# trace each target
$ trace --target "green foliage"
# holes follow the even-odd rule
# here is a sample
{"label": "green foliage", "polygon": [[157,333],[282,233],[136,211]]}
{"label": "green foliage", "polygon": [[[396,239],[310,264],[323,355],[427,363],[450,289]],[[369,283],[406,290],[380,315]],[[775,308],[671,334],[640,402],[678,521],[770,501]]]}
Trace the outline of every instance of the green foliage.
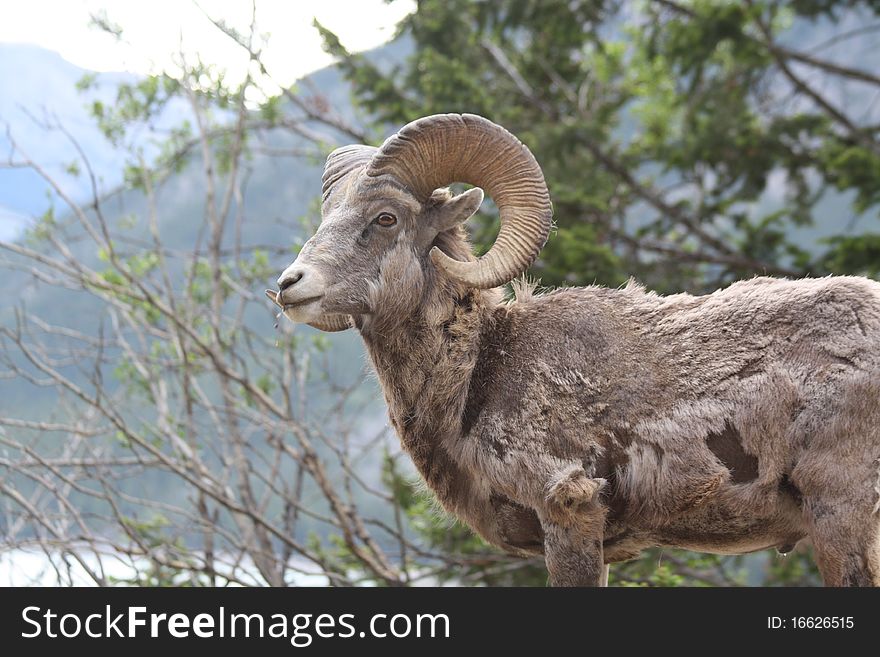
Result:
{"label": "green foliage", "polygon": [[73,177],[79,177],[81,173],[81,168],[79,162],[73,161],[68,163],[65,169],[67,174]]}
{"label": "green foliage", "polygon": [[50,205],[44,213],[38,217],[28,229],[25,238],[26,243],[32,246],[38,246],[46,242],[59,225],[55,213],[55,209],[54,205]]}
{"label": "green foliage", "polygon": [[162,319],[162,311],[148,300],[143,300],[118,288],[126,288],[128,277],[145,278],[156,269],[159,263],[159,257],[155,252],[149,251],[130,255],[120,260],[117,255],[112,256],[108,249],[100,248],[97,255],[99,260],[110,265],[98,273],[101,279],[117,289],[112,290],[112,295],[146,320],[151,325],[158,325]]}
{"label": "green foliage", "polygon": [[[166,75],[152,75],[140,79],[136,82],[120,84],[117,88],[116,98],[113,105],[109,106],[98,100],[93,100],[90,109],[92,116],[105,137],[115,145],[120,145],[132,125],[139,123],[145,123],[158,116],[167,104],[180,91],[180,81]],[[94,79],[87,76],[80,80],[79,87],[84,90],[90,88],[94,83]]]}
{"label": "green foliage", "polygon": [[[152,402],[152,394],[147,380],[137,368],[128,361],[122,360],[117,364],[113,370],[113,376],[124,388],[131,395],[138,395],[147,400]],[[120,442],[124,440],[127,444],[127,439],[123,437]]]}
{"label": "green foliage", "polygon": [[[197,585],[210,585],[206,577],[201,581],[193,581],[192,572],[199,569],[194,558],[188,556],[189,552],[181,539],[169,535],[169,530],[173,524],[161,514],[157,514],[146,520],[125,517],[121,519],[126,532],[153,557],[143,566],[138,568],[131,577],[116,577],[111,575],[107,580],[114,585],[149,587],[173,587]],[[156,555],[164,555],[168,558],[160,561]]]}
{"label": "green foliage", "polygon": [[275,270],[270,262],[269,257],[265,250],[259,249],[254,249],[250,255],[250,260],[241,260],[238,264],[239,274],[241,282],[247,287],[252,287],[252,284],[257,284],[261,282],[272,278]]}
{"label": "green foliage", "polygon": [[804,586],[809,585],[816,586],[821,585],[821,580],[811,549],[799,549],[785,556],[774,554],[770,554],[763,584],[770,586]]}
{"label": "green foliage", "polygon": [[82,75],[82,76],[76,83],[76,89],[80,92],[84,92],[93,89],[97,81],[98,74],[93,72],[89,72]]}
{"label": "green foliage", "polygon": [[[195,303],[206,306],[210,304],[212,297],[218,290],[223,301],[232,293],[232,288],[229,283],[230,266],[226,264],[221,265],[220,282],[216,282],[217,275],[210,262],[203,258],[194,262],[188,277],[191,282],[187,293]],[[253,265],[258,268],[264,267],[259,264],[259,256],[254,256],[258,261]]]}
{"label": "green foliage", "polygon": [[855,236],[840,235],[831,237],[826,240],[831,247],[824,256],[824,266],[830,271],[841,273],[870,276],[876,278],[880,277],[880,235],[872,232]]}

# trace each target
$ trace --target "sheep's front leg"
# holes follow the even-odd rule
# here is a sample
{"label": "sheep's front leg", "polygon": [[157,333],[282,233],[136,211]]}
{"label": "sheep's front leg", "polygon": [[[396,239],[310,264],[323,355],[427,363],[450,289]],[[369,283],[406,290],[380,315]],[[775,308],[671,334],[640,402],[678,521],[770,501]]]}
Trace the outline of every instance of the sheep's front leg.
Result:
{"label": "sheep's front leg", "polygon": [[607,573],[603,558],[603,539],[606,510],[599,498],[599,493],[606,480],[589,478],[581,468],[573,468],[559,476],[548,485],[544,504],[539,514],[544,532],[545,559],[552,586],[603,586],[607,581]]}

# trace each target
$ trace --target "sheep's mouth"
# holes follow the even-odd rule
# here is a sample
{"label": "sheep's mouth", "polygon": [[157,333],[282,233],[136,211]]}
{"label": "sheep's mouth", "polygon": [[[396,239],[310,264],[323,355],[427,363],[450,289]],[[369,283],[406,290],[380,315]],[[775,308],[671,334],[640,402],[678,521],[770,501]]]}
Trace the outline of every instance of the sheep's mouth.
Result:
{"label": "sheep's mouth", "polygon": [[310,297],[291,303],[283,303],[281,299],[281,292],[269,289],[265,290],[265,295],[283,311],[302,307],[320,300],[323,295],[317,295]]}
{"label": "sheep's mouth", "polygon": [[314,296],[292,303],[285,303],[282,307],[282,311],[286,311],[292,309],[304,307],[306,305],[319,301],[321,298],[321,296]]}

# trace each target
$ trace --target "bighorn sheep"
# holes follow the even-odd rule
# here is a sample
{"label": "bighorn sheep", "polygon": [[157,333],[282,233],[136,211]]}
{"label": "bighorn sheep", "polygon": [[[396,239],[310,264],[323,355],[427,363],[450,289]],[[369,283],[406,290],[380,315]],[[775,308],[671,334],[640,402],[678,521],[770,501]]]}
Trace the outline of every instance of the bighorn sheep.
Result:
{"label": "bighorn sheep", "polygon": [[[757,277],[704,296],[653,294],[633,282],[621,289],[594,287],[562,289],[539,295],[520,285],[514,301],[504,302],[498,287],[520,275],[535,260],[551,229],[551,204],[542,171],[530,151],[506,130],[477,115],[433,115],[408,124],[379,148],[355,145],[331,152],[324,170],[322,224],[278,280],[280,291],[266,291],[289,319],[332,331],[353,327],[361,333],[383,388],[391,420],[405,449],[442,505],[493,544],[522,555],[544,553],[553,585],[600,585],[608,575],[605,564],[632,558],[646,547],[664,545],[717,553],[743,553],[775,546],[784,552],[809,535],[826,585],[880,585],[880,525],[878,475],[880,439],[880,284],[854,276],[790,281]],[[500,231],[494,246],[478,260],[474,257],[461,224],[477,210],[483,199],[483,187],[500,209]],[[478,186],[455,197],[444,187],[454,181]]]}

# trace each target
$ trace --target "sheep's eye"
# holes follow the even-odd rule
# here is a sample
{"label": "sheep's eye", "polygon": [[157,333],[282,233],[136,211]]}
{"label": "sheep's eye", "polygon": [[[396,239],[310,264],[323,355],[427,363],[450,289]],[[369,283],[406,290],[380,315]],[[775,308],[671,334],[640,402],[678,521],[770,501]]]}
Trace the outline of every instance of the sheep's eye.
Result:
{"label": "sheep's eye", "polygon": [[385,227],[391,227],[397,224],[397,218],[393,215],[386,212],[382,212],[375,218],[374,222],[380,226]]}

